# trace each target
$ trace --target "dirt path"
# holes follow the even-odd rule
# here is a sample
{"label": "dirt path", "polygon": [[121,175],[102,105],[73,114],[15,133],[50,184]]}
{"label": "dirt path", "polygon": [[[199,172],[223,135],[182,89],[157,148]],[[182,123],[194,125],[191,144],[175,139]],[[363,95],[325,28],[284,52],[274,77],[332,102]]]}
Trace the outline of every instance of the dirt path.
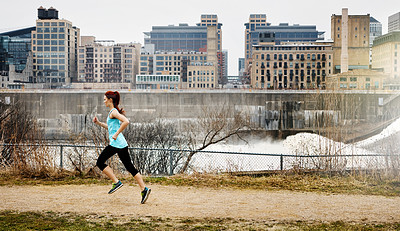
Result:
{"label": "dirt path", "polygon": [[152,193],[146,205],[140,205],[139,187],[126,185],[117,192],[111,195],[107,194],[109,186],[89,185],[67,186],[24,186],[0,187],[0,210],[36,211],[73,212],[81,214],[91,214],[121,216],[131,216],[140,217],[151,216],[167,218],[180,218],[184,217],[207,218],[217,217],[224,218],[236,218],[277,221],[348,221],[372,223],[377,222],[400,222],[400,197],[367,196],[357,195],[331,195],[316,193],[307,193],[283,191],[273,191],[221,189],[213,189],[167,186],[151,185]]}

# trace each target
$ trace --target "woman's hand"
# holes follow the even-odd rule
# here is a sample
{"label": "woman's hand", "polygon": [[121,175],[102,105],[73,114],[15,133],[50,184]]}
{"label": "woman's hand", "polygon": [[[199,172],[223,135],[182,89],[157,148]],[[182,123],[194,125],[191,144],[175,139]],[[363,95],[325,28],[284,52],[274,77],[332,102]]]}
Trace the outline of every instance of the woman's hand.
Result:
{"label": "woman's hand", "polygon": [[96,118],[98,117],[94,117],[93,119],[93,123],[97,124],[96,123],[100,121]]}
{"label": "woman's hand", "polygon": [[112,137],[112,139],[116,140],[118,136],[116,132]]}

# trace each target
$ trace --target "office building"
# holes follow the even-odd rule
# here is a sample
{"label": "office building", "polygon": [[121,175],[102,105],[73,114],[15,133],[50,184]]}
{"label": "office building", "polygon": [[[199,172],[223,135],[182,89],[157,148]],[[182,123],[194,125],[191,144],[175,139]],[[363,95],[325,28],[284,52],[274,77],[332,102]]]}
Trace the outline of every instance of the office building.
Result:
{"label": "office building", "polygon": [[15,71],[21,73],[25,68],[28,57],[31,50],[31,32],[35,30],[35,27],[31,27],[27,28],[21,29],[2,33],[0,33],[0,72],[5,72],[9,71],[9,65],[15,65]]}
{"label": "office building", "polygon": [[228,67],[223,65],[225,65],[225,55],[222,50],[222,23],[218,23],[218,16],[214,14],[205,14],[201,15],[201,22],[196,24],[198,26],[215,26],[217,29],[217,48],[218,68],[218,74],[219,74],[218,78],[220,82],[223,81],[224,77],[224,72],[227,68]]}
{"label": "office building", "polygon": [[139,75],[145,75],[149,76],[154,75],[163,75],[180,76],[180,81],[179,88],[189,88],[193,89],[202,88],[214,88],[218,87],[218,69],[217,46],[218,42],[217,37],[217,26],[208,26],[206,35],[207,39],[205,51],[161,51],[157,50],[153,53],[148,51],[153,49],[142,50],[139,63]]}
{"label": "office building", "polygon": [[371,47],[375,38],[381,36],[382,34],[382,23],[377,20],[373,17],[370,17],[370,27],[369,40]]}
{"label": "office building", "polygon": [[179,86],[181,82],[180,80],[180,76],[178,75],[137,75],[136,78],[136,89],[151,89],[170,90],[179,89]]}
{"label": "office building", "polygon": [[228,51],[226,50],[221,51],[223,52],[219,52],[219,55],[222,57],[218,57],[218,68],[219,78],[220,84],[224,84],[227,82],[228,70]]}
{"label": "office building", "polygon": [[388,76],[382,72],[377,71],[368,69],[355,69],[347,72],[330,75],[327,81],[327,88],[334,90],[384,90],[384,82]]}
{"label": "office building", "polygon": [[138,69],[141,45],[136,43],[117,44],[110,40],[95,40],[92,36],[92,42],[86,37],[82,36],[82,41],[83,39],[87,45],[79,47],[78,56],[79,60],[78,65],[78,82],[95,83],[126,83],[131,89],[135,83],[135,77],[138,72]]}
{"label": "office building", "polygon": [[253,46],[253,61],[251,71],[251,87],[255,89],[325,89],[326,85],[327,76],[332,74],[333,64],[332,66],[333,54],[332,45],[326,43],[282,42],[279,46],[273,43],[256,45]]}
{"label": "office building", "polygon": [[373,42],[375,38],[381,36],[382,34],[382,24],[377,20],[373,17],[370,17],[370,27],[369,42],[370,46],[369,53],[369,63],[371,66],[372,62],[372,48]]}
{"label": "office building", "polygon": [[248,22],[244,24],[245,28],[245,46],[244,50],[245,64],[245,72],[249,71],[248,70],[248,66],[250,58],[251,60],[252,54],[252,46],[258,44],[253,41],[258,41],[258,34],[251,33],[256,31],[258,27],[263,27],[267,26],[267,19],[266,14],[252,14],[249,16],[249,20]]}
{"label": "office building", "polygon": [[395,31],[400,30],[400,12],[399,12],[397,13],[396,13],[388,17],[388,33]]}
{"label": "office building", "polygon": [[348,8],[342,8],[342,15],[336,15],[334,13],[331,17],[331,34],[333,42],[334,59],[333,61],[334,69],[334,74],[341,73],[356,69],[369,69],[369,51],[370,15],[348,15]]}
{"label": "office building", "polygon": [[45,83],[46,87],[57,88],[77,81],[77,52],[79,44],[80,33],[80,29],[76,27],[68,20],[58,18],[58,11],[53,8],[46,9],[41,6],[38,10],[38,18],[36,21],[36,30],[32,32],[32,45],[34,82]]}
{"label": "office building", "polygon": [[243,58],[239,58],[238,61],[238,72],[240,77],[242,77],[245,69],[245,59]]}
{"label": "office building", "polygon": [[145,45],[150,44],[154,44],[155,51],[194,51],[199,52],[207,50],[207,26],[191,26],[182,23],[177,26],[172,25],[166,26],[153,26],[152,31],[144,33],[145,37],[144,41]]}
{"label": "office building", "polygon": [[198,26],[203,26],[201,27],[208,26],[216,26],[217,30],[217,42],[218,40],[217,48],[217,52],[221,52],[222,50],[222,23],[219,23],[218,20],[218,16],[214,14],[204,14],[202,15],[201,16],[201,22],[196,24]]}
{"label": "office building", "polygon": [[376,38],[373,43],[372,50],[372,69],[382,69],[385,73],[389,74],[390,78],[400,80],[400,31],[393,31],[393,32],[386,34]]}

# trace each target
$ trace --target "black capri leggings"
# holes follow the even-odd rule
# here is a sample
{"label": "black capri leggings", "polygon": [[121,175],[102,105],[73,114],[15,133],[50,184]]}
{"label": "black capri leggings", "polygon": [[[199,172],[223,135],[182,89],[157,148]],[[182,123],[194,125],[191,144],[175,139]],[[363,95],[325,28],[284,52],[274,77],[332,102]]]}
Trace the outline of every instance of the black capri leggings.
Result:
{"label": "black capri leggings", "polygon": [[108,145],[102,152],[97,160],[96,164],[100,169],[102,171],[108,166],[104,163],[117,152],[120,159],[124,165],[127,170],[134,176],[138,173],[138,171],[134,166],[132,162],[128,151],[128,147],[122,148],[122,149],[114,147],[110,145]]}

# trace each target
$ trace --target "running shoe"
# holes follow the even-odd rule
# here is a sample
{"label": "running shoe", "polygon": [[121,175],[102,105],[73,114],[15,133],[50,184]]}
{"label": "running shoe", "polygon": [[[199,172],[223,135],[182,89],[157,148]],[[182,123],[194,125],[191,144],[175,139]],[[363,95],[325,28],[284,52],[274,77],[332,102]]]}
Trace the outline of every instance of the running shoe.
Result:
{"label": "running shoe", "polygon": [[141,203],[142,204],[144,204],[148,198],[149,195],[151,191],[152,190],[146,187],[145,188],[141,193],[142,198]]}
{"label": "running shoe", "polygon": [[120,181],[116,182],[118,183],[113,183],[112,186],[111,190],[107,193],[109,194],[112,194],[113,193],[123,186],[122,182]]}

